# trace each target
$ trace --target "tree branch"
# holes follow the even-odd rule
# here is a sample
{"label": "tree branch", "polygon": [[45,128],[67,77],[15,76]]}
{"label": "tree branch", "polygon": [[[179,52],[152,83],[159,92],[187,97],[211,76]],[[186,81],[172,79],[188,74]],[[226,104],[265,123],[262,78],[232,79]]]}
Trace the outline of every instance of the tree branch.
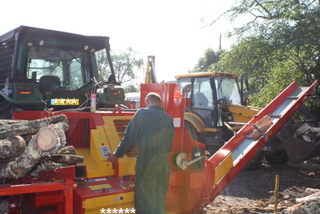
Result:
{"label": "tree branch", "polygon": [[228,13],[232,11],[233,10],[228,10],[226,11],[222,14],[216,19],[207,25],[203,27],[211,26],[221,18]]}
{"label": "tree branch", "polygon": [[267,14],[269,14],[270,17],[272,17],[272,15],[269,10],[266,10],[268,9],[264,7],[261,3],[256,0],[253,1],[257,3],[256,4],[262,8]]}

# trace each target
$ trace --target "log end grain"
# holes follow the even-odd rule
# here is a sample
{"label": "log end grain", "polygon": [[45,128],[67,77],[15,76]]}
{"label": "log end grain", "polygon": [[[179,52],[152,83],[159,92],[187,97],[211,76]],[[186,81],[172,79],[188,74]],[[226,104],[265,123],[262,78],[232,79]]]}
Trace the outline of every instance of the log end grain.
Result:
{"label": "log end grain", "polygon": [[58,137],[54,129],[50,127],[45,127],[40,129],[36,136],[37,147],[43,152],[52,150],[57,145],[58,141]]}

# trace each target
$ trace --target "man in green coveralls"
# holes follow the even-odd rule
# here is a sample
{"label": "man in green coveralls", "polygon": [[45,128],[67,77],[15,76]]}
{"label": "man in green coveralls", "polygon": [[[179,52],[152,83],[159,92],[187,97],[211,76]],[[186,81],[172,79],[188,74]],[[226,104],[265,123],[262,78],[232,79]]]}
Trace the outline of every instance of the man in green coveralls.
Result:
{"label": "man in green coveralls", "polygon": [[115,162],[137,144],[138,151],[136,165],[135,201],[136,214],[158,214],[166,212],[166,196],[168,189],[170,170],[170,164],[168,161],[168,156],[171,150],[174,138],[174,128],[172,119],[164,110],[161,106],[161,97],[155,93],[150,93],[145,97],[146,108],[139,109],[134,116],[126,129],[125,134],[120,144],[115,152],[109,154],[108,161]]}

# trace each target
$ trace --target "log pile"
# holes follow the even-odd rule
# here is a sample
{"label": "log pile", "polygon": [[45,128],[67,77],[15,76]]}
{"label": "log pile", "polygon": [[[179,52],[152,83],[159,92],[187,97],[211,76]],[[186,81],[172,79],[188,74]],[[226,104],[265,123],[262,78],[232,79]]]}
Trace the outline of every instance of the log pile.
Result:
{"label": "log pile", "polygon": [[[56,164],[63,162],[74,164],[83,162],[83,157],[77,156],[73,147],[65,149],[66,147],[66,137],[65,133],[68,128],[68,121],[65,115],[56,115],[49,118],[45,118],[36,120],[0,120],[0,178],[16,179],[28,174],[35,176],[39,171],[53,169],[61,166],[61,164]],[[67,150],[67,154],[62,151]],[[72,154],[69,152],[73,150]]]}

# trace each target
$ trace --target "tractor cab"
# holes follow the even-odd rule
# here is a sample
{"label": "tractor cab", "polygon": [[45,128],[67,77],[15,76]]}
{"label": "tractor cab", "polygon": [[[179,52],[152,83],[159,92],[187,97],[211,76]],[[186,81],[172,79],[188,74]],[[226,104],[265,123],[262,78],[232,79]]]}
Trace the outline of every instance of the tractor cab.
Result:
{"label": "tractor cab", "polygon": [[215,128],[223,126],[223,104],[241,105],[241,100],[240,91],[236,79],[236,75],[232,74],[218,73],[195,73],[191,74],[183,75],[176,77],[183,96],[191,99],[191,108],[188,110],[200,117],[204,123],[208,128]]}
{"label": "tractor cab", "polygon": [[226,126],[226,122],[247,122],[255,116],[258,113],[260,109],[247,106],[243,94],[243,87],[239,87],[237,79],[237,75],[228,73],[208,72],[203,72],[201,73],[193,73],[176,76],[177,82],[179,86],[181,94],[186,98],[190,98],[190,108],[186,109],[184,116],[186,128],[193,139],[206,145],[208,153],[212,154],[223,145],[228,140],[233,136],[234,131],[238,130],[242,127],[239,125]]}
{"label": "tractor cab", "polygon": [[[46,108],[53,108],[54,110],[73,109],[88,111],[90,110],[90,98],[93,93],[97,98],[97,107],[114,107],[114,105],[124,103],[124,90],[116,80],[111,60],[110,53],[109,37],[95,36],[86,36],[57,31],[21,26],[1,36],[0,53],[0,103],[6,107],[0,108],[0,117],[6,118],[5,111],[11,110],[13,106],[19,108],[27,110],[42,110]],[[96,56],[103,52],[106,54],[106,64],[110,66],[111,75],[106,83],[99,80],[99,76]]]}

